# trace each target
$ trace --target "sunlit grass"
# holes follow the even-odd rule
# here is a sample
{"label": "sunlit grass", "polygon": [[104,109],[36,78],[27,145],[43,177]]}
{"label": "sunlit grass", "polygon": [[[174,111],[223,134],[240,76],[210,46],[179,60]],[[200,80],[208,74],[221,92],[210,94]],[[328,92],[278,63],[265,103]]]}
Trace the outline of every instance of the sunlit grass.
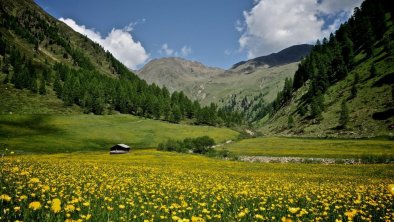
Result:
{"label": "sunlit grass", "polygon": [[229,151],[239,155],[262,156],[283,156],[306,157],[340,158],[356,158],[368,155],[369,156],[385,156],[394,158],[394,141],[386,140],[366,140],[347,139],[343,140],[337,139],[311,139],[295,138],[273,137],[269,137],[265,138],[253,138],[244,140],[225,146]]}
{"label": "sunlit grass", "polygon": [[106,115],[102,116],[88,115],[0,115],[0,143],[6,144],[10,148],[17,152],[68,152],[75,151],[108,150],[111,145],[119,143],[125,143],[134,147],[142,148],[151,147],[156,147],[158,143],[165,141],[170,138],[175,139],[183,139],[187,137],[210,136],[218,143],[237,137],[238,133],[230,129],[205,126],[197,126],[182,124],[172,124],[165,122],[141,118],[129,115]]}

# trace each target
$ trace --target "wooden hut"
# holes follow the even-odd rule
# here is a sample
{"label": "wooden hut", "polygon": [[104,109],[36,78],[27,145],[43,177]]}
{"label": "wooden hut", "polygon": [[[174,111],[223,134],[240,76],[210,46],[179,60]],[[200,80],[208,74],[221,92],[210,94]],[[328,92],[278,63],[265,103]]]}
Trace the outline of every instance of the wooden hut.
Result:
{"label": "wooden hut", "polygon": [[130,147],[128,145],[122,144],[117,144],[110,148],[110,154],[124,154],[129,152],[130,151]]}

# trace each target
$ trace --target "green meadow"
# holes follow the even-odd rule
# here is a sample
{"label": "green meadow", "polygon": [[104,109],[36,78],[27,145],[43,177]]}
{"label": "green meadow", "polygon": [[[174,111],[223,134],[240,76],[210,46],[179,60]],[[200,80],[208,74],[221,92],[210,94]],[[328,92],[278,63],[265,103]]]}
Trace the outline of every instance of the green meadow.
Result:
{"label": "green meadow", "polygon": [[106,151],[112,144],[123,143],[130,145],[134,148],[147,148],[156,147],[158,143],[171,139],[182,139],[188,137],[196,137],[206,135],[211,136],[218,144],[227,140],[234,139],[238,136],[237,132],[229,129],[204,126],[198,126],[178,124],[171,124],[166,122],[141,118],[129,115],[104,115],[100,116],[92,115],[0,115],[0,144],[18,153],[31,152],[40,152],[51,153],[81,151]]}
{"label": "green meadow", "polygon": [[281,156],[304,157],[333,158],[362,158],[367,156],[384,157],[394,158],[394,141],[390,140],[366,139],[320,139],[300,138],[278,137],[264,137],[260,138],[247,139],[234,143],[223,146],[235,155],[256,156]]}

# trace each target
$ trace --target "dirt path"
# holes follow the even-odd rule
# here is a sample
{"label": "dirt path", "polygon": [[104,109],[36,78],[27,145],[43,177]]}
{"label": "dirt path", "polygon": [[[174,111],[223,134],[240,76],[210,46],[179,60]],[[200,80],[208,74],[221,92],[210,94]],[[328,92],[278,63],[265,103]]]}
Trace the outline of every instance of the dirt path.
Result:
{"label": "dirt path", "polygon": [[360,160],[354,159],[345,159],[323,158],[314,158],[292,157],[280,157],[258,156],[239,156],[239,160],[242,161],[247,162],[251,162],[272,163],[309,163],[330,164],[334,164],[338,163],[345,164],[361,164]]}

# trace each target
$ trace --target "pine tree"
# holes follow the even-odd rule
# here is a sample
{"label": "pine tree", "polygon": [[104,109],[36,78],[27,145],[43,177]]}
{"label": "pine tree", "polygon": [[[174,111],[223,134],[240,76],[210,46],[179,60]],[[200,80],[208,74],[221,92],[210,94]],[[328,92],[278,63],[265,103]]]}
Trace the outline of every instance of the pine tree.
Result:
{"label": "pine tree", "polygon": [[349,113],[346,103],[345,99],[343,102],[342,100],[341,109],[339,121],[339,124],[341,128],[346,128],[349,121]]}
{"label": "pine tree", "polygon": [[370,78],[373,78],[377,75],[376,70],[375,64],[373,63],[370,69]]}
{"label": "pine tree", "polygon": [[177,123],[179,123],[181,119],[181,113],[180,109],[178,105],[175,105],[172,109],[171,115],[170,118],[170,122]]}
{"label": "pine tree", "polygon": [[353,84],[351,90],[351,98],[350,96],[351,99],[356,97],[357,95],[357,90],[358,92],[356,84]]}
{"label": "pine tree", "polygon": [[394,103],[394,85],[392,85],[391,92],[392,96],[392,100]]}
{"label": "pine tree", "polygon": [[293,128],[294,126],[294,120],[292,115],[289,115],[288,120],[288,128]]}
{"label": "pine tree", "polygon": [[7,72],[5,79],[3,80],[3,84],[7,84],[9,81],[9,75]]}
{"label": "pine tree", "polygon": [[53,88],[56,93],[58,98],[60,98],[62,94],[63,89],[60,78],[60,75],[57,75],[56,80],[55,80]]}
{"label": "pine tree", "polygon": [[46,93],[46,83],[44,79],[44,77],[43,77],[40,79],[39,92],[41,95],[45,95]]}
{"label": "pine tree", "polygon": [[322,117],[321,114],[323,111],[323,106],[322,97],[320,94],[319,96],[313,97],[311,103],[311,116],[314,118],[320,118]]}
{"label": "pine tree", "polygon": [[351,98],[355,98],[357,95],[358,90],[357,89],[357,85],[359,81],[360,78],[358,73],[356,73],[355,76],[353,84],[351,90]]}

